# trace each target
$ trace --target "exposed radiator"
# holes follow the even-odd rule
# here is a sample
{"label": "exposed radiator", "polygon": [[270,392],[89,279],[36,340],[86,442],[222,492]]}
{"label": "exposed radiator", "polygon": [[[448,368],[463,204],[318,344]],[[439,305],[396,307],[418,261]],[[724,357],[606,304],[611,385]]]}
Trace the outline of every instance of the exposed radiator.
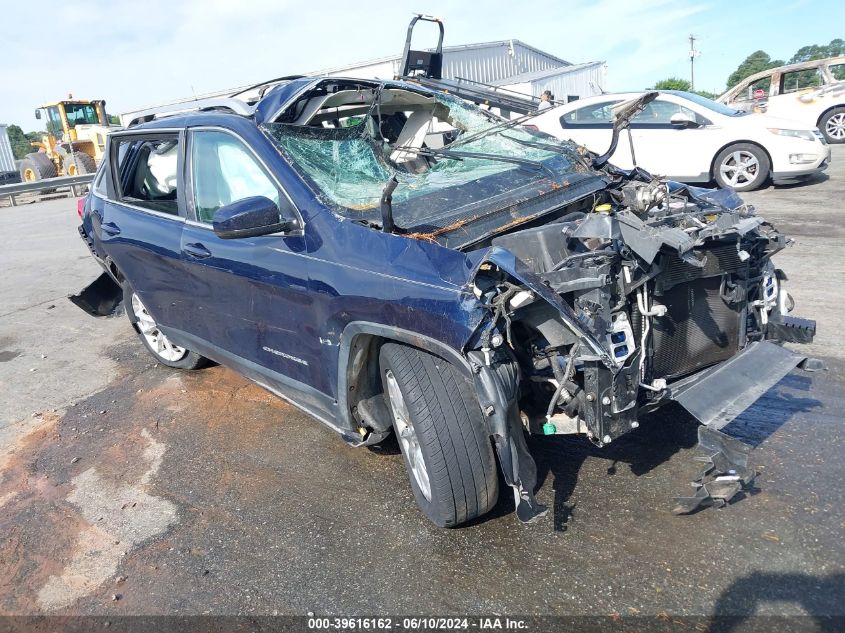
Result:
{"label": "exposed radiator", "polygon": [[720,297],[721,276],[714,276],[679,284],[664,292],[658,301],[668,308],[666,316],[654,318],[652,322],[653,376],[670,378],[691,373],[700,368],[728,359],[738,351],[741,325],[744,312],[744,303],[729,305]]}
{"label": "exposed radiator", "polygon": [[655,290],[658,295],[670,289],[677,284],[714,276],[720,276],[724,273],[735,273],[746,266],[740,259],[735,243],[726,244],[718,243],[709,248],[695,250],[696,256],[704,259],[704,265],[700,268],[684,262],[675,254],[664,254],[662,263],[664,268],[663,272],[655,281]]}

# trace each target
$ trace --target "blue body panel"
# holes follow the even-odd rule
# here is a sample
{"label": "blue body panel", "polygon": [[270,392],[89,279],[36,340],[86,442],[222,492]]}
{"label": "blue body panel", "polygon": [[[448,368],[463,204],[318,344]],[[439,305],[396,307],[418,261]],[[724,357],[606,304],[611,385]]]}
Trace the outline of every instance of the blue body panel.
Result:
{"label": "blue body panel", "polygon": [[[403,341],[411,334],[458,356],[486,313],[468,285],[485,251],[463,253],[429,242],[378,231],[336,214],[323,205],[251,119],[229,114],[209,113],[173,117],[132,128],[149,131],[215,127],[233,132],[249,144],[281,184],[301,216],[304,229],[297,234],[222,240],[208,226],[132,207],[93,195],[83,221],[83,230],[93,238],[96,254],[106,261],[111,260],[141,298],[158,324],[175,342],[233,368],[297,402],[343,432],[354,428],[338,391],[344,379],[351,333],[387,332]],[[269,108],[284,102],[301,81],[274,90]],[[189,253],[198,249],[209,254],[198,258]],[[112,236],[102,227],[120,231]],[[180,193],[188,189],[180,182]]]}

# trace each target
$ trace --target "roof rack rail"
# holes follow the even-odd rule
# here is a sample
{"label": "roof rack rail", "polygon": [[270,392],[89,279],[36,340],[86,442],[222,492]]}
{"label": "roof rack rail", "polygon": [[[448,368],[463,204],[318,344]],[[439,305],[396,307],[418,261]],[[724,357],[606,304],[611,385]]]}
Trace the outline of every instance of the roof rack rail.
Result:
{"label": "roof rack rail", "polygon": [[129,127],[154,120],[191,112],[219,110],[228,111],[241,116],[252,116],[255,107],[239,99],[228,97],[214,97],[150,108],[145,110],[133,112],[130,120],[124,123],[125,127]]}

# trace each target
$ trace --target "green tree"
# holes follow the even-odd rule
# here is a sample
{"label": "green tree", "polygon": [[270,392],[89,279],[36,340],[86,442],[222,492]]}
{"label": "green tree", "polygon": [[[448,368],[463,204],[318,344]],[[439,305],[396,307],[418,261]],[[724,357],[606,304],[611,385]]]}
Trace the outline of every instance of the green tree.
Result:
{"label": "green tree", "polygon": [[670,77],[659,81],[654,84],[653,89],[658,90],[667,90],[690,91],[691,85],[689,81],[676,77]]}
{"label": "green tree", "polygon": [[826,45],[812,45],[801,47],[789,61],[790,64],[794,63],[798,63],[842,55],[845,55],[845,40],[840,38],[836,38]]}
{"label": "green tree", "polygon": [[700,90],[696,90],[695,93],[699,95],[708,99],[715,100],[718,96],[718,94],[708,91]]}
{"label": "green tree", "polygon": [[19,126],[12,124],[7,127],[7,132],[14,156],[16,160],[22,159],[27,154],[36,150],[31,144],[32,141],[39,141],[41,138],[41,134],[37,132],[24,133]]}
{"label": "green tree", "polygon": [[783,65],[785,61],[779,60],[772,60],[768,54],[761,50],[758,50],[748,56],[728,78],[727,83],[728,90],[739,83],[744,79],[756,73]]}
{"label": "green tree", "polygon": [[652,89],[655,90],[673,90],[691,92],[710,99],[715,99],[717,95],[708,91],[696,90],[691,90],[691,86],[690,82],[684,79],[676,77],[669,77],[655,83]]}

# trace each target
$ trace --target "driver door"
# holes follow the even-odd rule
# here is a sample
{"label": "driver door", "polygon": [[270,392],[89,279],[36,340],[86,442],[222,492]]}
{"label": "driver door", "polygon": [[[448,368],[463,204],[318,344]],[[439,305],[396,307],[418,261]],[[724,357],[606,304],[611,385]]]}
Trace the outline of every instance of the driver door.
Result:
{"label": "driver door", "polygon": [[277,181],[252,150],[241,138],[223,129],[192,129],[189,134],[189,210],[193,217],[186,225],[182,234],[181,249],[192,306],[191,334],[199,338],[211,357],[238,364],[242,373],[286,392],[285,384],[294,381],[298,387],[309,382],[310,371],[317,359],[310,356],[306,327],[314,318],[308,287],[307,259],[305,255],[305,239],[300,229],[290,233],[232,239],[222,239],[214,233],[212,225],[215,212],[222,207],[247,197],[263,196],[278,204],[282,216],[298,216],[298,212]]}

